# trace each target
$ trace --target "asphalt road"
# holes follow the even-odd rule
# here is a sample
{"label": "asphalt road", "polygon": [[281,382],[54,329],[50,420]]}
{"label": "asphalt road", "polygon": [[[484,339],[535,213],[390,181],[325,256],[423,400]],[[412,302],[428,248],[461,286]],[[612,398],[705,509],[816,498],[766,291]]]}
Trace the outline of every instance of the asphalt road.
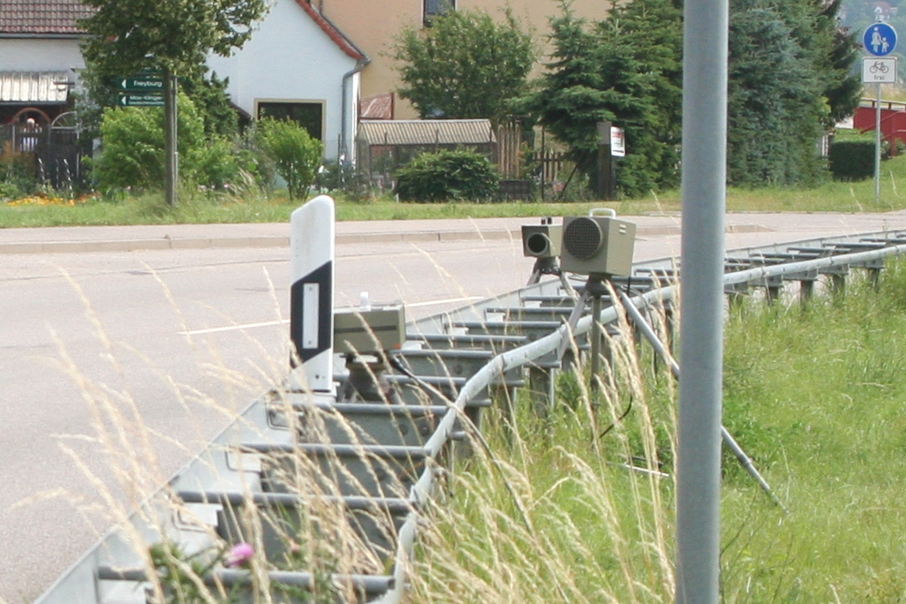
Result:
{"label": "asphalt road", "polygon": [[[126,509],[163,482],[228,423],[228,417],[285,375],[287,352],[289,253],[278,239],[285,235],[278,224],[260,239],[209,246],[134,246],[123,252],[98,241],[158,240],[161,229],[0,231],[0,451],[0,538],[5,554],[0,566],[0,602],[30,602],[105,532],[119,507]],[[410,319],[521,287],[531,273],[532,261],[522,256],[517,226],[532,220],[464,221],[423,226],[423,231],[410,224],[338,225],[336,304],[357,304],[364,290],[374,303],[405,301]],[[906,227],[906,214],[870,216],[811,215],[805,216],[741,215],[728,219],[727,245],[732,248],[836,234]],[[641,229],[635,252],[637,261],[680,253],[677,217],[638,218]],[[450,231],[449,237],[395,237],[394,232],[429,232],[431,228]],[[21,247],[27,241],[71,243],[41,251]],[[453,226],[479,233],[456,237]],[[175,237],[190,235],[177,228]]]}

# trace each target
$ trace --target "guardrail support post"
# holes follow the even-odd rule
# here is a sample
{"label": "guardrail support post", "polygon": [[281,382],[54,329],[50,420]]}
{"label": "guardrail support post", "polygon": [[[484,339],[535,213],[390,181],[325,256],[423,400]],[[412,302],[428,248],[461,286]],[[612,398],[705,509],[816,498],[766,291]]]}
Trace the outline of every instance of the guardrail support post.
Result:
{"label": "guardrail support post", "polygon": [[814,285],[815,281],[811,279],[810,279],[800,281],[800,288],[799,295],[800,301],[803,305],[807,303],[812,297],[814,293]]}
{"label": "guardrail support post", "polygon": [[869,281],[872,288],[876,291],[880,288],[880,278],[881,268],[875,267],[870,267],[867,269]]}
{"label": "guardrail support post", "polygon": [[528,369],[528,389],[537,414],[541,416],[545,416],[555,407],[556,386],[556,370],[553,368],[548,369],[532,365]]}
{"label": "guardrail support post", "polygon": [[844,295],[846,290],[846,273],[832,273],[831,276],[831,290],[834,295]]}

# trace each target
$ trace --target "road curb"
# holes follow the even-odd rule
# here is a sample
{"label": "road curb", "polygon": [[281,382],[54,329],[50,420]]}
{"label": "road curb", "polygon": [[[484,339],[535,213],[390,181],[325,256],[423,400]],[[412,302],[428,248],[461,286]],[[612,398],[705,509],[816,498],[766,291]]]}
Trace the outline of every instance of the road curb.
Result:
{"label": "road curb", "polygon": [[[0,254],[78,253],[83,252],[127,252],[147,250],[173,250],[231,248],[289,248],[289,236],[242,236],[238,237],[217,237],[213,238],[181,237],[142,238],[117,240],[67,241],[51,241],[41,242],[33,241],[0,243]],[[505,229],[494,230],[428,231],[376,233],[356,233],[336,234],[336,244],[395,242],[429,242],[467,240],[497,240],[521,237],[520,233]]]}
{"label": "road curb", "polygon": [[[289,236],[265,236],[173,237],[71,241],[28,241],[0,243],[0,254],[35,254],[101,252],[128,252],[154,250],[181,250],[227,248],[289,248]],[[507,228],[477,229],[380,232],[364,233],[337,233],[336,244],[400,242],[441,242],[521,239],[521,230]],[[637,237],[673,235],[680,235],[680,225],[672,226],[644,226],[637,229]],[[753,224],[749,225],[732,225],[727,227],[727,233],[764,232],[772,230],[762,226]]]}

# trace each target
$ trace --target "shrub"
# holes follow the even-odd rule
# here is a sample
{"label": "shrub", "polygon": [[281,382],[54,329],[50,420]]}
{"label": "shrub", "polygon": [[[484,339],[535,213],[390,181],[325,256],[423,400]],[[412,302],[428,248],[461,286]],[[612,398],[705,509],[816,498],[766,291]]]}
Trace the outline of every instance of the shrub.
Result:
{"label": "shrub", "polygon": [[[104,111],[101,125],[102,151],[91,163],[97,185],[101,190],[134,189],[160,189],[165,180],[164,150],[164,117],[162,108],[109,108]],[[205,134],[203,119],[188,96],[180,95],[179,99],[177,144],[180,160],[180,179],[201,186],[219,188],[238,177],[245,156],[236,152],[233,144],[223,137]]]}
{"label": "shrub", "polygon": [[263,118],[257,124],[256,137],[259,149],[273,164],[274,171],[286,181],[290,199],[301,197],[314,184],[322,157],[322,143],[311,137],[305,128],[294,121]]}
{"label": "shrub", "polygon": [[487,158],[476,152],[464,150],[423,153],[397,172],[397,193],[401,199],[420,202],[461,201],[484,201],[492,199],[497,195],[499,187],[499,175]]}
{"label": "shrub", "polygon": [[12,183],[0,181],[0,202],[6,202],[14,200],[22,196],[23,194],[22,190],[16,185]]}
{"label": "shrub", "polygon": [[829,166],[834,178],[838,180],[859,180],[871,177],[874,171],[875,142],[861,140],[847,140],[843,141],[835,141],[831,146],[829,153]]}
{"label": "shrub", "polygon": [[23,194],[31,192],[37,189],[37,179],[34,156],[28,153],[21,153],[13,150],[11,142],[6,142],[0,150],[0,200],[7,199],[13,199]]}

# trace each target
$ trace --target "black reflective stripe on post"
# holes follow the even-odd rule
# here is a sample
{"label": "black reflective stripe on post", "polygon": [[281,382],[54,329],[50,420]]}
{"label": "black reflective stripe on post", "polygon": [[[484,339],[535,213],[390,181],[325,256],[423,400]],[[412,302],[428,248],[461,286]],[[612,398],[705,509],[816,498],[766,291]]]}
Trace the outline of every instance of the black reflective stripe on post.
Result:
{"label": "black reflective stripe on post", "polygon": [[[299,360],[303,363],[332,348],[332,325],[333,321],[332,306],[332,263],[328,262],[294,283],[291,287],[290,298],[291,302],[290,315],[290,337]],[[294,357],[294,366],[298,363]]]}

